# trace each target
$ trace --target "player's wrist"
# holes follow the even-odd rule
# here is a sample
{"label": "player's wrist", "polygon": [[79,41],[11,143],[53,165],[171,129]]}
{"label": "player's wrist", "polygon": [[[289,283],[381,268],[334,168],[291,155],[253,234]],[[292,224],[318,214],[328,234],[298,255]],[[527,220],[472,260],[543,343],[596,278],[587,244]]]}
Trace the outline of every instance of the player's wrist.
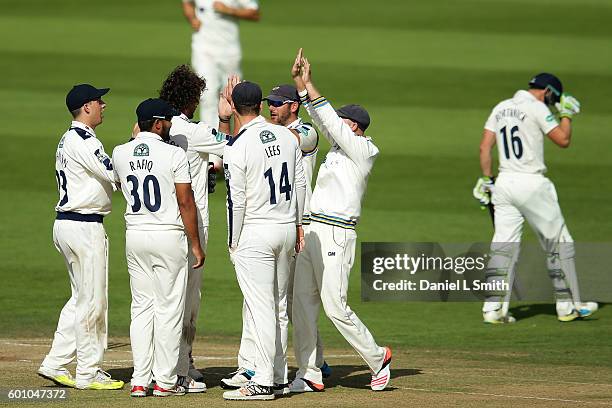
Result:
{"label": "player's wrist", "polygon": [[231,116],[225,116],[219,115],[218,118],[220,122],[225,123],[229,123],[230,121]]}

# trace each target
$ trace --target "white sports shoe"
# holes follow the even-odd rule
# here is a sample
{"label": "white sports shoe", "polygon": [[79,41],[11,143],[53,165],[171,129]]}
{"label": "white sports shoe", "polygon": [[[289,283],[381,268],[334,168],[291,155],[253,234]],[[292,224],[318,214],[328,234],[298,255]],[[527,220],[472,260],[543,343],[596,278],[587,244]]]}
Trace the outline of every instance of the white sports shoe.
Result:
{"label": "white sports shoe", "polygon": [[250,380],[246,385],[238,389],[224,392],[222,397],[227,400],[271,400],[275,399],[275,394],[273,391],[273,387],[266,386],[262,386]]}
{"label": "white sports shoe", "polygon": [[202,381],[196,381],[188,376],[178,376],[177,384],[185,388],[186,393],[202,393],[207,391],[206,384]]}
{"label": "white sports shoe", "polygon": [[587,302],[576,304],[576,305],[571,302],[557,302],[556,307],[559,322],[569,322],[581,318],[590,316],[598,310],[598,304],[595,302]]}
{"label": "white sports shoe", "polygon": [[54,369],[49,368],[41,365],[37,372],[38,375],[53,382],[58,385],[69,387],[75,387],[76,385],[75,381],[71,374],[66,368]]}
{"label": "white sports shoe", "polygon": [[372,375],[371,380],[370,386],[373,391],[381,391],[385,389],[389,382],[391,377],[390,372],[390,364],[392,357],[392,353],[390,347],[385,347],[385,355],[382,366],[378,373]]}
{"label": "white sports shoe", "polygon": [[229,377],[221,379],[220,386],[225,389],[238,389],[247,385],[247,384],[252,378],[255,374],[254,371],[242,368],[239,368],[238,370],[229,374]]}
{"label": "white sports shoe", "polygon": [[501,308],[493,311],[483,312],[483,322],[489,324],[500,324],[515,323],[516,319],[512,315],[508,314],[504,317],[502,314]]}
{"label": "white sports shoe", "polygon": [[296,378],[289,386],[289,391],[292,393],[315,392],[322,392],[324,389],[324,384],[318,384],[308,380],[304,378]]}
{"label": "white sports shoe", "polygon": [[94,378],[87,380],[81,380],[77,379],[76,384],[76,388],[80,389],[95,390],[115,390],[122,389],[124,385],[124,381],[113,379],[110,374],[102,370],[98,369],[98,370]]}

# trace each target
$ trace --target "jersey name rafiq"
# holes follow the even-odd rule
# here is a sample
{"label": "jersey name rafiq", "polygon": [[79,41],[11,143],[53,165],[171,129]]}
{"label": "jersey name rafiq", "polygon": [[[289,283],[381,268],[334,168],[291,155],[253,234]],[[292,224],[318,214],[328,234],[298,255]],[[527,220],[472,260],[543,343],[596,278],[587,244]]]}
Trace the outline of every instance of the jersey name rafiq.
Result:
{"label": "jersey name rafiq", "polygon": [[[132,171],[139,170],[146,170],[151,172],[153,165],[153,161],[146,159],[137,159],[139,160],[129,162]],[[134,148],[133,156],[138,157],[145,157],[149,156],[149,146],[145,143],[141,143]]]}

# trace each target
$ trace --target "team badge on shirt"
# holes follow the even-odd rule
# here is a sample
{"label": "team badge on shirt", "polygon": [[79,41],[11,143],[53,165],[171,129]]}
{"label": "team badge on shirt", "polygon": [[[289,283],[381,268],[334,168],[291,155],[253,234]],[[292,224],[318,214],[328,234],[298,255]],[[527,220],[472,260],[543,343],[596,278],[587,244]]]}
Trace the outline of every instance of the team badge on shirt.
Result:
{"label": "team badge on shirt", "polygon": [[135,147],[133,155],[138,157],[149,156],[149,148],[147,144],[141,143]]}
{"label": "team badge on shirt", "polygon": [[262,143],[266,144],[271,142],[276,141],[276,139],[275,135],[271,132],[267,130],[265,130],[261,132],[259,136]]}

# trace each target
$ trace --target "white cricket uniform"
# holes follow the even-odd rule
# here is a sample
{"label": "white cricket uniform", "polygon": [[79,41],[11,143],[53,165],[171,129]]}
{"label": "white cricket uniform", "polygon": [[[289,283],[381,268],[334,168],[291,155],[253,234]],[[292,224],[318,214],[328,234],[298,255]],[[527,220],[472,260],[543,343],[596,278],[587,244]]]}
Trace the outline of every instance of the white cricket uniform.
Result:
{"label": "white cricket uniform", "polygon": [[125,215],[126,227],[126,254],[132,295],[130,336],[134,363],[134,370],[131,382],[132,386],[148,386],[154,376],[157,383],[164,388],[172,388],[177,382],[177,367],[182,329],[188,262],[188,244],[176,196],[175,183],[191,183],[188,160],[184,151],[179,147],[166,143],[156,133],[140,132],[132,141],[116,147],[113,152],[113,166],[127,204]]}
{"label": "white cricket uniform", "polygon": [[[191,122],[185,114],[172,118],[172,126],[170,130],[170,143],[181,147],[186,153],[189,164],[195,201],[198,211],[198,222],[200,242],[202,248],[206,253],[209,221],[208,200],[208,166],[210,154],[222,155],[228,136],[205,124]],[[200,306],[203,268],[193,269],[195,259],[190,252],[189,259],[188,277],[179,361],[177,371],[179,376],[187,376],[190,363],[190,355],[195,337],[197,319]]]}
{"label": "white cricket uniform", "polygon": [[289,271],[289,259],[294,253],[296,234],[296,224],[301,223],[306,186],[302,163],[302,154],[294,135],[284,127],[268,123],[260,115],[242,127],[237,135],[226,146],[224,154],[224,164],[227,187],[228,227],[228,241],[239,284],[244,297],[244,322],[247,332],[255,333],[254,381],[263,386],[273,386],[276,367],[286,367],[286,357],[279,348],[281,334],[278,313],[278,282],[286,282]]}
{"label": "white cricket uniform", "polygon": [[369,331],[347,304],[347,295],[350,271],[354,261],[356,238],[355,228],[360,216],[362,199],[366,189],[368,177],[379,151],[370,138],[355,135],[334,110],[325,98],[321,97],[311,101],[303,97],[303,102],[314,123],[331,143],[331,148],[320,168],[310,204],[311,222],[306,238],[306,248],[297,259],[293,298],[293,309],[294,345],[298,368],[296,378],[303,378],[322,385],[322,376],[317,359],[317,321],[321,302],[328,317],[344,337],[365,361],[374,374],[379,371],[384,361],[385,349],[378,346]]}
{"label": "white cricket uniform", "polygon": [[[305,232],[310,224],[310,217],[309,202],[312,195],[312,182],[318,149],[318,134],[311,124],[303,122],[300,117],[286,127],[290,129],[296,130],[300,135],[299,145],[302,155],[302,161],[306,183],[306,195],[302,222]],[[288,324],[291,318],[291,312],[296,255],[290,258],[289,273],[286,281],[276,282],[279,289],[279,321],[281,332],[281,354],[286,355],[288,335]],[[238,357],[238,367],[254,371],[254,361],[256,352],[255,339],[256,333],[249,333],[249,326],[243,325],[243,329]],[[284,384],[288,382],[288,366],[283,367],[275,366],[275,383]],[[323,364],[323,347],[319,336],[317,341],[317,363],[319,367]],[[244,321],[245,308],[243,304],[243,323]],[[286,292],[282,288],[287,288]]]}
{"label": "white cricket uniform", "polygon": [[93,129],[79,121],[72,121],[70,129],[63,135],[57,147],[55,168],[60,200],[56,206],[57,216],[53,229],[53,240],[58,251],[63,255],[69,274],[71,289],[71,295],[61,312],[51,349],[41,365],[53,369],[58,369],[77,359],[76,383],[88,383],[96,374],[102,363],[104,351],[107,345],[107,321],[108,241],[102,222],[104,216],[110,213],[114,177],[110,158],[106,155],[102,144],[97,138]]}
{"label": "white cricket uniform", "polygon": [[[575,270],[573,241],[566,226],[559,204],[554,184],[544,176],[546,169],[544,161],[544,137],[558,126],[558,122],[547,106],[528,91],[518,90],[512,98],[503,101],[494,107],[485,125],[485,129],[495,133],[498,148],[499,166],[499,175],[495,182],[492,200],[495,210],[495,233],[492,241],[492,247],[495,251],[489,263],[488,280],[507,280],[511,288],[514,275],[514,268],[519,252],[523,224],[525,217],[536,233],[548,257],[548,266],[555,290],[558,308],[564,309],[569,301],[580,302],[577,279]],[[491,297],[484,303],[483,311],[491,311],[504,307],[504,316],[508,309],[511,292],[509,290],[504,299],[497,297]],[[559,276],[558,270],[562,270],[564,277]]]}
{"label": "white cricket uniform", "polygon": [[[196,16],[201,22],[200,30],[192,34],[192,66],[199,75],[204,77],[207,83],[206,89],[201,98],[201,120],[212,127],[218,127],[218,115],[217,111],[218,95],[230,75],[237,74],[241,76],[240,65],[242,55],[239,34],[239,23],[237,18],[216,12],[213,8],[214,0],[182,0],[195,4]],[[219,0],[229,7],[247,9],[259,9],[257,0]]]}

